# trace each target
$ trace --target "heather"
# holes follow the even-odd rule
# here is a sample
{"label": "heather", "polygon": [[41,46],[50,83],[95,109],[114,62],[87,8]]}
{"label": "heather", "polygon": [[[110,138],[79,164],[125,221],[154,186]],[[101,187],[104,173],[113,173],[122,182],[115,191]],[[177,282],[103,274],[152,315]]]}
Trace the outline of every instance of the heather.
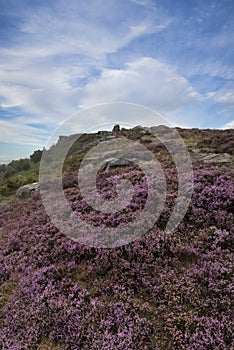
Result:
{"label": "heather", "polygon": [[[14,160],[7,164],[0,164],[0,204],[11,200],[19,187],[30,183],[38,181],[39,163],[41,159],[42,151],[37,149],[29,158]],[[234,156],[234,142],[232,129],[222,130],[198,129],[192,129],[174,128],[184,140],[187,147],[191,150],[195,149],[199,150],[205,154],[212,152],[219,154],[225,153]],[[74,171],[87,150],[95,145],[104,138],[112,135],[111,131],[101,131],[97,133],[83,134],[77,139],[69,150],[64,166],[65,171]],[[123,136],[134,140],[138,140],[149,148],[153,152],[159,152],[164,148],[162,144],[158,143],[152,142],[152,134],[148,131],[136,127],[132,129],[121,129],[118,136]],[[53,158],[48,151],[47,154],[48,162],[59,156],[59,149],[69,140],[76,139],[75,135],[60,137],[57,144],[51,147]],[[165,132],[162,127],[161,133]]]}
{"label": "heather", "polygon": [[220,130],[216,129],[217,130],[205,129],[202,130],[198,129],[188,129],[176,128],[180,135],[184,138],[186,143],[189,147],[194,146],[204,151],[204,152],[211,151],[217,153],[228,153],[234,156],[234,150],[233,129]]}
{"label": "heather", "polygon": [[[0,337],[2,349],[182,349],[232,349],[234,327],[233,308],[233,173],[231,166],[204,165],[198,162],[194,164],[194,189],[191,203],[185,217],[173,234],[165,234],[163,230],[170,215],[177,192],[177,176],[168,158],[164,157],[164,169],[168,184],[168,190],[165,207],[156,225],[140,239],[127,245],[114,249],[92,248],[73,241],[59,232],[50,221],[44,210],[39,194],[35,194],[30,199],[16,200],[1,206],[0,222],[1,248],[1,293],[0,297],[1,317]],[[115,188],[113,184],[124,178],[131,178],[136,190],[134,199],[130,206],[117,217],[104,217],[101,213],[91,214],[80,196],[75,175],[65,175],[63,182],[66,195],[75,212],[80,212],[89,222],[108,225],[112,224],[117,225],[129,214],[134,216],[144,205],[147,188],[144,182],[144,177],[136,166],[122,170],[114,170],[107,175],[99,173],[98,185],[106,198],[115,197]]]}

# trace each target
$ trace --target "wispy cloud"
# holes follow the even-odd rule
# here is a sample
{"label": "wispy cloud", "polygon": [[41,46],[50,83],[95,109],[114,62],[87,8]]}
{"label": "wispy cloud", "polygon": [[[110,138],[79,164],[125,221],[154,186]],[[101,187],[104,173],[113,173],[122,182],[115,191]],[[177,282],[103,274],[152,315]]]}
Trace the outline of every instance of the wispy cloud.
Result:
{"label": "wispy cloud", "polygon": [[223,129],[234,129],[234,120],[233,120],[229,122],[225,124],[224,123]]}
{"label": "wispy cloud", "polygon": [[228,90],[222,89],[218,91],[213,93],[210,93],[212,97],[216,102],[223,103],[230,105],[232,107],[234,107],[234,90]]}
{"label": "wispy cloud", "polygon": [[[157,13],[155,8],[150,14],[147,10],[134,13],[134,7],[130,7],[122,3],[119,9],[115,1],[109,1],[107,4],[97,0],[88,4],[71,1],[69,7],[62,1],[58,1],[56,5],[51,7],[44,5],[38,8],[38,13],[26,7],[22,22],[19,26],[17,33],[17,39],[14,45],[0,49],[0,85],[1,107],[6,108],[21,106],[28,112],[40,115],[43,122],[46,118],[50,122],[62,118],[77,110],[81,96],[81,86],[91,78],[94,71],[102,71],[105,65],[107,54],[115,52],[126,46],[133,40],[146,34],[161,31],[167,26],[168,18]],[[130,10],[128,17],[123,16],[123,10]]]}
{"label": "wispy cloud", "polygon": [[123,69],[107,69],[103,71],[100,77],[86,85],[84,89],[84,96],[81,100],[81,107],[85,108],[99,103],[123,101],[137,103],[157,109],[162,112],[166,112],[178,109],[199,99],[199,95],[182,76],[178,75],[172,68],[154,59],[148,57],[144,57],[135,61],[127,63]]}
{"label": "wispy cloud", "polygon": [[23,145],[27,144],[29,145],[33,145],[36,147],[42,147],[46,142],[48,138],[48,132],[41,128],[37,128],[27,125],[27,119],[22,117],[18,118],[12,122],[12,120],[0,120],[0,138],[1,142],[5,142],[6,143],[11,141],[12,142]]}

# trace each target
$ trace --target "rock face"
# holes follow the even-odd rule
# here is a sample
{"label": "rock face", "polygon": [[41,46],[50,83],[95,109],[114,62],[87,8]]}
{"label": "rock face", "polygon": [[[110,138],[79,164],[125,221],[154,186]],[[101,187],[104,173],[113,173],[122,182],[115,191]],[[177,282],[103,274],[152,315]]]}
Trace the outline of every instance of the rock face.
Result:
{"label": "rock face", "polygon": [[118,134],[120,131],[120,127],[117,123],[113,128],[112,133],[114,134]]}
{"label": "rock face", "polygon": [[200,151],[202,150],[198,149],[195,149],[192,151],[195,158],[196,159],[205,163],[231,163],[234,159],[234,157],[227,153],[215,154],[217,153],[205,153]]}
{"label": "rock face", "polygon": [[98,131],[97,134],[98,136],[102,137],[106,137],[111,134],[109,131],[101,130],[102,131]]}
{"label": "rock face", "polygon": [[134,164],[134,159],[131,161],[127,160],[129,159],[121,158],[110,158],[101,168],[101,170],[107,171],[120,167],[125,167]]}
{"label": "rock face", "polygon": [[32,194],[39,191],[39,183],[37,182],[35,183],[33,183],[22,186],[17,190],[16,195],[17,197],[21,199],[30,197]]}

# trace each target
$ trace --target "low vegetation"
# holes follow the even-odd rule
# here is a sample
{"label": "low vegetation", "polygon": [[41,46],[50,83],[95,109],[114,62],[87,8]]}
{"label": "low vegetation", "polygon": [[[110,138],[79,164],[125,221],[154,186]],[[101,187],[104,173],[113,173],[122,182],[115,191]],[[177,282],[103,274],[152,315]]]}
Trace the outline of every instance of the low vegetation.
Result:
{"label": "low vegetation", "polygon": [[[35,194],[30,198],[22,200],[15,199],[1,206],[0,217],[0,238],[1,242],[0,261],[0,279],[1,283],[0,304],[1,311],[0,348],[20,350],[54,349],[69,350],[91,349],[124,350],[158,350],[166,349],[191,350],[232,350],[234,325],[233,314],[233,254],[234,238],[233,211],[234,205],[233,182],[233,165],[205,164],[199,161],[193,161],[194,175],[194,186],[192,199],[185,217],[173,234],[165,236],[164,229],[172,210],[177,193],[177,176],[173,163],[165,150],[156,148],[154,152],[159,156],[168,184],[166,204],[155,226],[141,238],[131,244],[112,249],[92,248],[73,241],[58,231],[50,221],[45,211],[39,193]],[[141,172],[134,166],[99,173],[98,184],[101,195],[110,198],[115,196],[115,184],[124,177],[134,178],[133,184],[136,188],[134,199],[129,208],[115,216],[105,217],[98,212],[87,210],[86,204],[82,202],[77,182],[76,172],[80,159],[75,153],[66,160],[63,182],[65,194],[75,213],[94,223],[117,226],[124,220],[132,209],[133,215],[144,206],[146,188],[139,186],[143,178]],[[30,169],[19,170],[24,175],[33,171],[33,166],[30,162]],[[188,131],[188,140],[193,135]],[[1,181],[7,180],[3,176]]]}
{"label": "low vegetation", "polygon": [[33,153],[29,159],[27,158],[23,159],[15,160],[6,165],[0,165],[0,203],[8,200],[12,198],[18,188],[29,183],[38,181],[39,164],[41,157],[42,151],[37,150]]}

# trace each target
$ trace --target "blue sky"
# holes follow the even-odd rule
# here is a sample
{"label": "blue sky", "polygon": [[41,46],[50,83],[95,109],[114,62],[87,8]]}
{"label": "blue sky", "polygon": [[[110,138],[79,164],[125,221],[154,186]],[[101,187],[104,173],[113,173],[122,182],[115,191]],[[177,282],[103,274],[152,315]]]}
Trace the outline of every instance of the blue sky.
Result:
{"label": "blue sky", "polygon": [[164,114],[172,125],[205,128],[234,128],[234,2],[230,0],[216,1],[182,0],[108,0],[32,1],[0,0],[1,9],[0,16],[0,163],[6,160],[27,156],[35,150],[44,146],[53,130],[71,115],[83,109],[97,104],[111,102],[131,102],[150,107]]}

